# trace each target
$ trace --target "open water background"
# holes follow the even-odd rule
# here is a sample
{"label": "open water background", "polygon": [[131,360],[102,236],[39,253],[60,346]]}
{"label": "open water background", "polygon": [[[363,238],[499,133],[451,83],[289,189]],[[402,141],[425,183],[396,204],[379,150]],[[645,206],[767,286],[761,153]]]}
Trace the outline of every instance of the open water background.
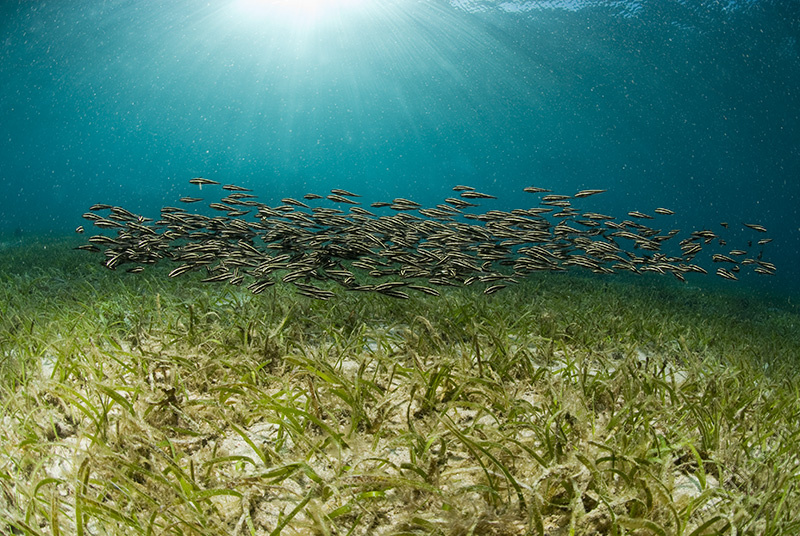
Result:
{"label": "open water background", "polygon": [[[196,175],[253,188],[262,202],[279,205],[280,198],[341,188],[362,194],[367,202],[405,197],[430,206],[442,201],[456,184],[467,184],[500,199],[481,202],[481,210],[526,208],[536,203],[520,189],[535,184],[567,195],[584,188],[606,188],[609,192],[583,200],[579,207],[622,217],[630,210],[650,212],[659,205],[675,210],[674,229],[719,229],[720,221],[730,222],[732,243],[765,237],[739,227],[741,222],[763,224],[773,239],[763,257],[779,266],[775,277],[749,276],[736,283],[757,292],[796,294],[800,288],[800,2],[783,0],[719,1],[686,0],[588,1],[300,0],[73,0],[1,2],[0,14],[0,237],[6,244],[41,235],[70,235],[91,203],[112,203],[153,218],[163,205],[176,205],[180,196],[200,193],[187,181]],[[693,284],[719,277],[689,277]]]}

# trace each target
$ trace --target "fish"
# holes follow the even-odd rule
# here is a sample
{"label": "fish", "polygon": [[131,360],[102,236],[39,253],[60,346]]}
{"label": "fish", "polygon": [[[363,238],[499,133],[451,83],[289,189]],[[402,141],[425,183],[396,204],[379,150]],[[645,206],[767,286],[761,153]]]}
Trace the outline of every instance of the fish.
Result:
{"label": "fish", "polygon": [[357,205],[361,203],[350,199],[338,194],[332,194],[325,197],[328,198],[327,199],[334,202],[341,203]]}
{"label": "fish", "polygon": [[247,287],[254,295],[259,294],[271,286],[272,286],[276,283],[274,281],[267,279],[258,280],[251,284]]}
{"label": "fish", "polygon": [[300,294],[309,297],[316,299],[323,300],[327,300],[335,296],[333,292],[322,289],[313,285],[298,282],[294,284],[297,287]]}
{"label": "fish", "polygon": [[106,219],[100,218],[93,222],[96,227],[103,228],[122,228],[123,224],[119,222]]}
{"label": "fish", "polygon": [[176,277],[194,269],[194,265],[190,264],[184,264],[172,270],[168,275],[170,278]]}
{"label": "fish", "polygon": [[201,282],[207,283],[212,282],[218,282],[227,281],[233,278],[234,274],[228,271],[225,271],[220,273],[208,276],[202,279],[201,278]]}
{"label": "fish", "polygon": [[409,295],[406,293],[398,290],[392,289],[385,290],[375,290],[375,291],[388,296],[400,299],[409,299]]}
{"label": "fish", "polygon": [[486,295],[490,295],[495,293],[498,291],[503,289],[507,287],[507,285],[501,284],[495,284],[497,285],[490,286],[485,289],[483,293]]}
{"label": "fish", "polygon": [[460,197],[468,199],[497,199],[496,196],[475,191],[470,190],[466,190],[460,192]]}
{"label": "fish", "polygon": [[415,208],[421,208],[422,205],[413,201],[403,198],[395,198],[392,202],[393,205],[400,205],[407,206]]}
{"label": "fish", "polygon": [[198,186],[201,191],[204,185],[216,185],[220,184],[219,182],[201,177],[195,177],[197,178],[190,179],[189,182],[190,183]]}
{"label": "fish", "polygon": [[354,206],[350,208],[350,212],[354,214],[371,217],[375,217],[375,214],[369,211],[359,207],[355,206]]}
{"label": "fish", "polygon": [[352,193],[346,190],[340,189],[331,189],[331,194],[333,194],[338,196],[357,197],[362,197],[358,194]]}
{"label": "fish", "polygon": [[[302,198],[322,201],[323,206],[312,207],[292,197],[284,197],[278,207],[257,202],[240,187],[225,184],[227,195],[206,205],[219,213],[212,217],[165,205],[156,221],[118,206],[95,204],[82,216],[101,231],[77,248],[101,257],[100,263],[111,271],[130,264],[129,272],[138,273],[146,266],[168,261],[177,264],[167,275],[176,278],[190,271],[205,270],[204,283],[242,285],[256,295],[276,284],[292,285],[300,295],[327,301],[337,294],[316,284],[324,281],[351,291],[375,293],[406,300],[412,292],[438,297],[437,287],[488,284],[483,293],[490,295],[507,288],[532,272],[580,269],[606,275],[622,272],[670,275],[683,282],[697,274],[709,273],[698,262],[728,263],[729,269],[717,268],[716,275],[733,280],[748,271],[768,276],[776,273],[775,265],[764,259],[766,239],[759,240],[760,252],[748,252],[751,246],[714,251],[726,245],[727,239],[708,229],[691,230],[682,240],[678,228],[666,232],[640,223],[654,217],[635,211],[629,212],[630,220],[616,220],[615,216],[575,209],[570,202],[595,195],[603,190],[583,190],[570,197],[530,186],[523,191],[546,194],[531,206],[502,210],[461,212],[479,206],[464,199],[495,198],[460,184],[453,189],[465,197],[449,198],[431,208],[405,198],[370,203],[373,208],[391,208],[396,212],[379,216],[358,206],[354,193],[334,188],[326,198],[309,193]],[[351,205],[349,212],[323,205],[325,201]],[[189,182],[202,186],[211,182],[196,177]],[[673,239],[679,241],[674,252],[665,248]],[[658,208],[655,213],[669,215],[667,209]],[[756,232],[762,226],[749,224]],[[105,217],[96,212],[109,210]]]}
{"label": "fish", "polygon": [[567,195],[557,194],[549,194],[542,197],[542,201],[547,203],[550,202],[550,203],[558,201],[565,201],[571,199],[571,196]]}
{"label": "fish", "polygon": [[[89,242],[92,244],[101,244],[113,246],[123,246],[125,242],[103,235],[95,235],[89,238]],[[112,248],[110,251],[114,251]]]}
{"label": "fish", "polygon": [[452,198],[445,199],[445,203],[452,205],[457,208],[475,207],[479,206],[479,205],[468,202],[462,199]]}
{"label": "fish", "polygon": [[672,215],[676,214],[672,210],[664,208],[659,207],[654,210],[655,213],[661,215]]}
{"label": "fish", "polygon": [[588,189],[586,190],[582,190],[573,195],[573,198],[582,198],[591,196],[606,192],[608,190],[602,189]]}
{"label": "fish", "polygon": [[543,188],[532,186],[527,187],[523,188],[523,191],[527,193],[544,193],[551,192],[551,190]]}
{"label": "fish", "polygon": [[613,216],[606,215],[592,212],[588,212],[581,215],[586,218],[588,218],[594,220],[612,220],[616,218]]}
{"label": "fish", "polygon": [[644,219],[653,219],[653,217],[647,214],[637,211],[630,211],[632,212],[628,212],[628,215],[635,218]]}
{"label": "fish", "polygon": [[232,184],[226,184],[222,186],[222,190],[237,192],[249,192],[253,190],[244,187]]}
{"label": "fish", "polygon": [[440,292],[435,289],[420,285],[410,284],[406,287],[432,296],[439,296]]}
{"label": "fish", "polygon": [[310,207],[306,204],[292,198],[284,198],[280,201],[285,204],[290,205],[306,208]]}
{"label": "fish", "polygon": [[764,233],[768,231],[767,230],[764,226],[758,224],[748,223],[743,223],[744,226],[751,229],[755,230],[755,231]]}
{"label": "fish", "polygon": [[727,256],[720,254],[714,254],[712,257],[712,261],[715,262],[727,262],[735,264],[737,263],[737,261]]}

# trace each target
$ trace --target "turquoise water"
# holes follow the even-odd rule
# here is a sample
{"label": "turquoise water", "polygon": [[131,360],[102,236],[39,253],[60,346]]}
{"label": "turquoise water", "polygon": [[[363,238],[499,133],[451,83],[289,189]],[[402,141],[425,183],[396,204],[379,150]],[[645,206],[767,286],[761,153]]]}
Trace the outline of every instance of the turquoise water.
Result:
{"label": "turquoise water", "polygon": [[797,292],[800,260],[800,56],[798,3],[783,1],[545,1],[541,2],[330,0],[97,1],[3,2],[1,9],[0,178],[0,233],[9,240],[71,233],[91,203],[111,203],[152,217],[182,196],[199,193],[187,180],[200,176],[253,188],[265,204],[338,187],[360,193],[368,202],[403,197],[428,205],[440,203],[456,184],[467,184],[499,198],[481,203],[483,210],[527,207],[521,188],[535,184],[566,195],[589,187],[609,190],[580,206],[622,217],[629,210],[673,209],[676,229],[718,228],[721,221],[731,222],[732,240],[753,239],[740,222],[763,224],[772,238],[764,257],[778,266],[776,276],[749,276],[734,284],[788,295]]}

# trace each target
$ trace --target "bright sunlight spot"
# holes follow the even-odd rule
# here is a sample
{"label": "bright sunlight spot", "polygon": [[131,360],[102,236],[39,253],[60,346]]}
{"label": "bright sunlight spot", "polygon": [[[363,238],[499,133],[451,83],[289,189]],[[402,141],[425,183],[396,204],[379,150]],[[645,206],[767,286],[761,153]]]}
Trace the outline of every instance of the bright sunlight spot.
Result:
{"label": "bright sunlight spot", "polygon": [[297,23],[304,23],[324,21],[326,17],[338,14],[343,14],[364,4],[366,0],[237,0],[236,7],[244,16],[255,18],[268,18],[278,20],[282,19]]}

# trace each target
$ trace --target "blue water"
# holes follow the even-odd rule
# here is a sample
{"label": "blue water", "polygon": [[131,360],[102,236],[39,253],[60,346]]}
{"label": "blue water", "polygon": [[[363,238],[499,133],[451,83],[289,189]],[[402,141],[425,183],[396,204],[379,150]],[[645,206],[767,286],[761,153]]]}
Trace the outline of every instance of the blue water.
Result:
{"label": "blue water", "polygon": [[800,279],[800,17],[796,1],[618,1],[326,0],[169,0],[5,1],[0,8],[0,130],[0,235],[70,235],[91,203],[112,203],[152,217],[182,196],[199,193],[187,181],[196,175],[253,188],[265,203],[341,187],[361,194],[369,201],[406,197],[430,206],[442,201],[456,184],[467,184],[500,199],[481,203],[484,210],[532,206],[520,189],[535,184],[567,195],[584,188],[609,189],[580,206],[623,217],[628,210],[650,211],[660,206],[675,210],[674,226],[687,232],[730,222],[734,240],[763,239],[740,227],[741,221],[763,224],[773,239],[764,256],[779,267],[775,277],[753,275],[735,283],[787,294],[797,292]]}

